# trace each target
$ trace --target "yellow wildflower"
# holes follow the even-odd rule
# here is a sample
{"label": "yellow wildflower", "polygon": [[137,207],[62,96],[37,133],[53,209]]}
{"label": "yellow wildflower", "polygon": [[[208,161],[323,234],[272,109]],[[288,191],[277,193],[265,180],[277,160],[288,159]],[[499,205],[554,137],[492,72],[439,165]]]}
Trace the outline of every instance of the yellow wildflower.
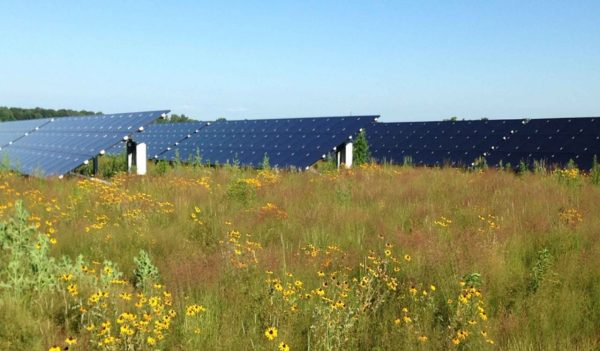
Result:
{"label": "yellow wildflower", "polygon": [[271,341],[275,339],[277,336],[278,330],[274,327],[269,327],[265,330],[264,334],[267,339]]}
{"label": "yellow wildflower", "polygon": [[77,339],[71,336],[69,336],[69,337],[65,339],[65,343],[68,345],[75,345],[77,343]]}

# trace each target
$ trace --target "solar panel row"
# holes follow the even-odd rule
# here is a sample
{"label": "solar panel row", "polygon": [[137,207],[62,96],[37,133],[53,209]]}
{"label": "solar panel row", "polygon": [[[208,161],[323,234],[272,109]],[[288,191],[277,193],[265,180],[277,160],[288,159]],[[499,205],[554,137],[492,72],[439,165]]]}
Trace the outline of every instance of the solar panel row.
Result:
{"label": "solar panel row", "polygon": [[378,116],[347,116],[341,117],[301,118],[224,121],[218,121],[201,130],[172,149],[160,155],[159,159],[172,161],[178,158],[183,161],[201,158],[202,162],[214,164],[237,163],[244,166],[256,167],[261,165],[265,156],[268,157],[270,165],[285,168],[289,167],[304,168],[313,164],[337,147],[356,135],[360,130],[372,124]]}
{"label": "solar panel row", "polygon": [[[168,111],[151,111],[144,112],[76,117],[63,117],[49,120],[44,124],[36,127],[17,139],[11,142],[0,150],[0,157],[9,161],[10,167],[24,174],[44,176],[61,175],[69,172],[89,160],[104,152],[109,148],[135,133],[142,127],[152,122]],[[6,127],[10,130],[16,128]],[[35,124],[32,120],[31,125]]]}
{"label": "solar panel row", "polygon": [[[522,120],[492,120],[390,123],[375,123],[378,116],[356,116],[247,120],[231,121],[149,124],[168,110],[137,113],[10,122],[0,123],[0,156],[8,158],[12,167],[26,174],[57,175],[66,173],[106,150],[117,153],[123,148],[122,141],[128,137],[139,143],[146,143],[150,159],[187,161],[201,158],[202,162],[214,164],[236,163],[246,166],[260,166],[266,156],[272,166],[304,168],[310,166],[355,136],[362,129],[366,129],[371,152],[376,160],[401,164],[407,159],[418,165],[471,165],[477,158],[484,157],[489,165],[531,163],[535,160],[544,160],[550,164],[564,166],[572,159],[582,168],[590,168],[594,155],[600,154],[600,119],[595,117]],[[144,126],[144,133],[136,132]]]}
{"label": "solar panel row", "polygon": [[497,164],[501,161],[515,165],[522,161],[530,165],[536,160],[543,160],[550,164],[556,164],[564,167],[571,159],[582,169],[591,169],[593,157],[600,154],[600,118],[596,117],[588,118],[564,118],[524,120],[521,126],[493,151],[487,159],[493,164]]}
{"label": "solar panel row", "polygon": [[484,157],[489,165],[511,164],[514,168],[522,161],[531,166],[535,160],[543,160],[550,164],[555,164],[563,167],[571,160],[575,161],[579,167],[587,169],[591,167],[593,156],[600,154],[600,119],[592,118],[566,118],[523,120],[493,120],[391,123],[377,123],[367,129],[367,137],[374,158],[383,162],[402,163],[409,159],[415,164],[435,166],[443,164],[469,166],[478,158]]}
{"label": "solar panel row", "polygon": [[[167,123],[149,124],[144,129],[142,133],[138,133],[133,136],[133,140],[137,143],[145,143],[147,146],[147,155],[149,159],[157,159],[163,153],[179,145],[179,143],[197,133],[203,128],[210,124],[208,122],[199,122]],[[125,143],[118,143],[106,153],[115,155],[125,151]]]}

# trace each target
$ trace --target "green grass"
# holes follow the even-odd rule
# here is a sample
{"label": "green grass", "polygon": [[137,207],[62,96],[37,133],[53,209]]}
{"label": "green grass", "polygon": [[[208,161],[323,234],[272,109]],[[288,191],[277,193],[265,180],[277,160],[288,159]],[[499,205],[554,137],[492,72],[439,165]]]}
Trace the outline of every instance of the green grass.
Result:
{"label": "green grass", "polygon": [[[78,338],[71,350],[111,349],[93,344],[97,331],[87,332],[77,300],[89,310],[88,297],[101,288],[110,293],[103,317],[114,322],[120,312],[135,312],[134,259],[142,249],[148,252],[174,302],[164,309],[177,312],[159,345],[162,350],[275,350],[282,340],[294,350],[483,349],[528,350],[597,349],[600,312],[600,241],[597,230],[600,226],[600,189],[591,177],[569,173],[516,175],[510,172],[490,170],[471,172],[451,168],[365,167],[348,171],[319,173],[261,172],[229,166],[166,169],[151,167],[147,177],[117,175],[110,185],[78,179],[40,180],[1,173],[0,178],[0,217],[4,223],[14,217],[14,205],[19,198],[32,216],[28,222],[40,224],[38,230],[49,242],[48,260],[55,258],[49,269],[56,277],[55,286],[29,290],[15,296],[13,286],[0,284],[0,324],[14,323],[0,332],[0,349],[64,348],[67,335]],[[129,284],[125,286],[103,286],[72,264],[60,263],[63,256],[74,260],[80,255],[100,272],[105,260],[112,261]],[[3,238],[0,262],[4,268],[18,250],[27,258],[34,246],[14,248],[0,229]],[[70,296],[58,275],[73,272],[80,291],[76,297]],[[149,350],[145,337],[154,333],[138,331],[128,342]],[[207,309],[193,317],[185,317],[186,306],[199,303]],[[263,331],[274,325],[280,335],[273,341],[268,341]],[[125,340],[116,328],[111,333],[122,342],[109,347],[125,349]],[[120,301],[118,294],[127,290],[133,294],[132,302]],[[0,267],[0,282],[8,282],[7,270]],[[38,275],[23,264],[22,275]],[[484,308],[488,321],[482,319],[477,307]],[[336,287],[338,280],[347,281],[348,288]],[[468,331],[468,337],[457,338],[459,331]],[[319,296],[317,288],[325,289],[325,299]],[[307,293],[311,299],[298,298]]]}

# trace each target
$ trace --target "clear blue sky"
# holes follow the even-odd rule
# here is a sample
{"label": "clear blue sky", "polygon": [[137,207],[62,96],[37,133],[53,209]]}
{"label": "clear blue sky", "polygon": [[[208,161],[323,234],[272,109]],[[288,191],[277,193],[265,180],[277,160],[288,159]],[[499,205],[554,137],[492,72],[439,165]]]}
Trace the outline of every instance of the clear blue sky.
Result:
{"label": "clear blue sky", "polygon": [[0,5],[0,106],[90,109],[108,113],[167,108],[202,119],[225,117],[229,119],[360,114],[382,114],[382,121],[438,120],[452,116],[463,118],[502,118],[600,115],[600,1],[368,1],[151,1],[25,1],[1,0]]}

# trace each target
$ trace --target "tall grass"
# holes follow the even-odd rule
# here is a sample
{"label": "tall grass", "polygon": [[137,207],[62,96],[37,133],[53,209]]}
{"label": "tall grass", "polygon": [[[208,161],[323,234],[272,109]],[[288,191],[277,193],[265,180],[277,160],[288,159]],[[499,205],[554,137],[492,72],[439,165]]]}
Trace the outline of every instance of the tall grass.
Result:
{"label": "tall grass", "polygon": [[[46,289],[30,289],[15,295],[6,269],[0,268],[0,325],[20,326],[0,330],[0,347],[14,349],[65,347],[68,336],[78,339],[71,349],[101,349],[110,346],[94,344],[98,331],[87,331],[76,319],[85,312],[63,309],[73,303],[59,276],[71,272],[80,289],[77,296],[84,301],[98,289],[107,289],[113,313],[130,312],[131,303],[118,299],[122,292],[140,293],[140,271],[156,271],[153,279],[172,294],[174,316],[162,340],[155,340],[163,349],[272,350],[289,346],[292,350],[389,349],[478,349],[495,348],[516,350],[597,349],[600,312],[600,241],[597,230],[600,226],[600,190],[587,175],[569,173],[525,172],[519,175],[491,169],[468,171],[446,168],[421,168],[365,165],[359,169],[313,173],[254,171],[233,165],[217,168],[201,167],[151,168],[148,177],[116,175],[109,184],[77,179],[39,181],[0,172],[0,219],[9,224],[19,198],[29,212],[27,223],[48,242],[48,254],[56,280]],[[63,262],[75,262],[78,257],[101,270],[110,261],[127,285],[98,287],[92,278]],[[8,236],[4,236],[0,261],[4,268],[13,258]],[[115,329],[116,349],[134,342]],[[270,326],[279,331],[272,342],[264,334]],[[36,234],[28,234],[34,251]],[[134,345],[151,348],[145,339]]]}

